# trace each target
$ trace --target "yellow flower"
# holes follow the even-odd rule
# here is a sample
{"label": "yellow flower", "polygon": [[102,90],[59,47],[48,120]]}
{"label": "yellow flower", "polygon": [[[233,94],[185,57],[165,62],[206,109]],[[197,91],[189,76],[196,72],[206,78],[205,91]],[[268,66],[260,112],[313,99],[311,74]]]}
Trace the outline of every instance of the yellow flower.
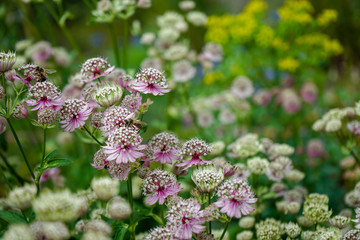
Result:
{"label": "yellow flower", "polygon": [[336,10],[330,9],[326,9],[318,16],[317,21],[320,26],[326,26],[330,23],[337,20],[338,14]]}
{"label": "yellow flower", "polygon": [[302,24],[306,24],[311,22],[313,19],[310,13],[314,11],[313,7],[309,1],[305,0],[301,0],[297,1],[287,0],[284,4],[278,11],[278,13],[282,21],[295,22]]}
{"label": "yellow flower", "polygon": [[274,32],[272,28],[268,26],[264,25],[262,26],[261,26],[259,31],[255,37],[255,40],[257,44],[263,47],[266,47],[270,45],[274,38]]}
{"label": "yellow flower", "polygon": [[274,38],[271,44],[275,49],[283,51],[287,51],[289,48],[289,44],[284,41],[280,38],[276,37],[277,38]]}
{"label": "yellow flower", "polygon": [[281,58],[278,62],[278,66],[280,70],[289,71],[289,72],[293,72],[299,67],[300,63],[299,61],[293,58],[289,57],[286,58],[282,59]]}
{"label": "yellow flower", "polygon": [[343,54],[343,48],[339,42],[338,40],[328,40],[326,41],[325,41],[323,46],[324,48],[324,53],[325,55],[336,56],[341,54],[342,52]]}
{"label": "yellow flower", "polygon": [[203,81],[205,85],[211,85],[215,83],[215,82],[220,80],[224,77],[223,76],[220,72],[215,72],[207,74],[204,77]]}
{"label": "yellow flower", "polygon": [[261,13],[265,11],[267,7],[267,5],[264,1],[260,0],[253,0],[251,1],[250,1],[246,7],[245,6],[244,12],[250,14],[255,15]]}
{"label": "yellow flower", "polygon": [[225,44],[227,43],[229,39],[229,35],[226,29],[222,28],[212,28],[208,30],[205,37],[207,41],[212,42],[214,42],[220,44]]}

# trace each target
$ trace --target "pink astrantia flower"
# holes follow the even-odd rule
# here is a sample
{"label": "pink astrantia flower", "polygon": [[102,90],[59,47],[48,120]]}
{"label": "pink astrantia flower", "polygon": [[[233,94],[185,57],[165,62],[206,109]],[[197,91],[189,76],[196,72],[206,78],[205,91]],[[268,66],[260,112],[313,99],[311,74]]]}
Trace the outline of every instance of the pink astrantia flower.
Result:
{"label": "pink astrantia flower", "polygon": [[115,129],[110,133],[106,142],[106,146],[103,146],[104,152],[107,156],[106,161],[114,161],[118,164],[122,163],[135,162],[137,158],[143,157],[145,153],[141,152],[146,148],[146,145],[141,145],[142,139],[141,137],[135,129],[131,128],[122,127]]}
{"label": "pink astrantia flower", "polygon": [[166,217],[168,221],[167,226],[172,229],[174,235],[174,239],[178,239],[187,240],[192,238],[193,233],[199,234],[207,228],[203,225],[206,220],[204,216],[204,212],[201,208],[201,204],[194,198],[186,199],[182,199],[180,198],[175,204],[171,204],[171,206]]}
{"label": "pink astrantia flower", "polygon": [[104,168],[106,165],[107,164],[106,159],[107,156],[106,155],[104,152],[104,149],[100,148],[102,149],[99,150],[95,153],[93,159],[92,157],[93,163],[90,164],[94,167],[94,168],[99,170]]}
{"label": "pink astrantia flower", "polygon": [[45,107],[54,108],[57,112],[61,106],[63,102],[63,99],[60,92],[58,91],[56,86],[53,83],[45,81],[47,82],[38,82],[34,85],[29,88],[28,97],[31,99],[27,99],[26,102],[28,106],[36,106],[31,110],[33,111],[41,109]]}
{"label": "pink astrantia flower", "polygon": [[355,120],[353,121],[352,121],[348,123],[347,122],[347,127],[349,130],[351,132],[358,136],[360,136],[360,122],[356,120]]}
{"label": "pink astrantia flower", "polygon": [[153,137],[149,143],[149,148],[151,148],[153,152],[153,155],[152,160],[154,161],[158,161],[162,164],[166,164],[167,163],[172,164],[172,161],[175,161],[179,159],[179,155],[178,157],[179,152],[178,147],[179,141],[177,137],[173,134],[165,132],[164,132],[157,134]]}
{"label": "pink astrantia flower", "polygon": [[30,87],[32,82],[37,82],[41,81],[43,76],[41,75],[37,69],[40,67],[37,65],[32,64],[28,64],[19,68],[18,71],[22,72],[24,77],[24,78],[20,76],[16,75],[16,79],[18,79],[24,82],[24,84]]}
{"label": "pink astrantia flower", "polygon": [[161,205],[164,204],[166,198],[173,195],[177,194],[181,189],[180,185],[177,181],[175,175],[169,172],[160,169],[156,169],[148,174],[144,181],[143,190],[143,194],[147,197],[145,201],[147,204],[152,205],[157,202]]}
{"label": "pink astrantia flower", "polygon": [[40,183],[41,183],[51,178],[55,178],[59,176],[60,172],[60,169],[58,168],[48,168],[50,169],[46,169],[42,174],[40,178]]}
{"label": "pink astrantia flower", "polygon": [[89,117],[90,113],[91,115],[92,110],[85,101],[78,99],[67,99],[61,107],[59,111],[60,111],[60,124],[62,124],[62,129],[63,127],[65,132],[66,131],[72,132],[76,129],[81,127],[84,126],[85,122]]}
{"label": "pink astrantia flower", "polygon": [[136,78],[132,83],[132,88],[137,91],[146,94],[152,94],[156,96],[159,95],[164,95],[162,94],[167,93],[171,90],[167,89],[167,87],[166,80],[164,74],[158,70],[153,68],[148,68],[141,71],[141,73],[136,74]]}
{"label": "pink astrantia flower", "polygon": [[115,129],[126,125],[126,120],[130,119],[133,115],[134,114],[127,109],[123,107],[119,106],[115,106],[108,109],[104,112],[104,114],[102,122],[103,126],[99,128],[101,129],[100,130],[105,132],[104,135],[105,136],[109,135],[110,132]]}
{"label": "pink astrantia flower", "polygon": [[108,167],[107,169],[111,177],[118,180],[125,180],[127,179],[131,169],[129,163],[122,163],[118,164],[113,161],[112,161],[108,163]]}
{"label": "pink astrantia flower", "polygon": [[241,218],[242,215],[246,215],[250,214],[250,212],[256,210],[250,204],[257,202],[257,198],[254,198],[255,195],[246,181],[239,178],[231,178],[224,182],[219,188],[217,192],[218,200],[214,203],[217,207],[221,208],[220,212],[225,213],[230,217]]}
{"label": "pink astrantia flower", "polygon": [[81,73],[84,77],[84,82],[90,82],[100,77],[105,76],[109,74],[113,71],[115,67],[111,67],[105,59],[99,57],[97,58],[92,58],[87,60],[82,66]]}
{"label": "pink astrantia flower", "polygon": [[141,105],[142,98],[140,94],[141,93],[131,93],[133,94],[126,95],[123,99],[121,103],[121,107],[128,109],[130,112],[134,113],[138,111]]}
{"label": "pink astrantia flower", "polygon": [[209,153],[211,152],[211,148],[205,141],[197,139],[191,139],[183,144],[181,151],[181,154],[185,156],[190,157],[190,160],[186,160],[182,162],[184,163],[177,164],[177,166],[182,167],[184,167],[184,170],[196,165],[207,165],[212,163],[210,161],[206,161],[200,158],[201,156],[205,156]]}
{"label": "pink astrantia flower", "polygon": [[223,169],[224,173],[224,177],[228,177],[232,176],[236,173],[237,169],[237,168],[230,163],[226,161],[227,160],[223,157],[218,157],[214,159],[213,160],[213,164],[214,164],[216,168],[220,168]]}

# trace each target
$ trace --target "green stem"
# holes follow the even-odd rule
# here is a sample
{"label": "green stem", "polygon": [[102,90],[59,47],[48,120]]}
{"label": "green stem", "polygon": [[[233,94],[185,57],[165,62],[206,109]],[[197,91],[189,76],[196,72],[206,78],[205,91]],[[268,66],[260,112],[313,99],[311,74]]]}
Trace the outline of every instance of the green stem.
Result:
{"label": "green stem", "polygon": [[129,232],[130,230],[131,239],[135,240],[135,225],[133,225],[133,214],[134,216],[133,200],[132,185],[132,181],[131,174],[129,174],[127,182],[127,185],[128,199],[131,209],[130,221],[130,225]]}
{"label": "green stem", "polygon": [[122,53],[123,53],[122,57],[123,65],[123,69],[127,69],[128,48],[128,18],[124,19],[123,36],[123,49]]}
{"label": "green stem", "polygon": [[[208,226],[209,232],[211,235],[212,231],[211,221],[208,221]],[[209,204],[208,205],[212,204],[211,203],[211,193],[208,193],[208,198]]]}
{"label": "green stem", "polygon": [[42,171],[44,164],[46,148],[46,132],[47,128],[45,125],[43,133],[43,151],[42,158],[41,162],[40,167],[41,170],[38,171],[36,177],[35,181],[37,189],[37,195],[41,194],[40,193],[40,179],[43,172],[43,169]]}
{"label": "green stem", "polygon": [[19,148],[24,159],[28,169],[33,179],[35,179],[35,176],[33,172],[29,162],[26,156],[22,146],[19,140],[14,128],[13,127],[9,118],[7,118],[8,125],[9,125],[13,135]]}
{"label": "green stem", "polygon": [[3,152],[0,152],[0,156],[4,162],[6,166],[9,170],[15,177],[21,185],[23,185],[25,181],[24,180],[21,176],[20,177],[9,163],[6,158],[2,153]]}
{"label": "green stem", "polygon": [[115,56],[116,66],[119,67],[120,65],[120,60],[119,47],[117,43],[117,41],[115,29],[114,23],[108,23],[108,25],[111,37],[112,44],[113,50]]}
{"label": "green stem", "polygon": [[89,134],[89,136],[95,140],[100,146],[104,146],[104,143],[101,143],[89,130],[85,124],[83,127],[85,131]]}
{"label": "green stem", "polygon": [[232,221],[230,219],[230,221],[226,223],[225,227],[221,236],[219,240],[222,240],[225,235],[225,234],[230,222]]}
{"label": "green stem", "polygon": [[[29,17],[25,10],[23,5],[22,4],[19,0],[15,0],[16,5],[17,3],[18,8],[22,14],[23,17],[28,26],[31,30],[31,31],[35,36],[36,39],[42,39],[42,37],[39,31],[32,22]],[[24,23],[24,28],[26,27]]]}

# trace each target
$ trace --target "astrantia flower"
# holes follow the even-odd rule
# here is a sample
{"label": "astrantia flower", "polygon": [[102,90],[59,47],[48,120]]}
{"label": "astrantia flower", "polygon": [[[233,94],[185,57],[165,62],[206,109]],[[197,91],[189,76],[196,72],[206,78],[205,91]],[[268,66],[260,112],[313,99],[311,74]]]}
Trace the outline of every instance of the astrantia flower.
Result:
{"label": "astrantia flower", "polygon": [[211,148],[205,141],[197,139],[191,139],[183,144],[181,151],[181,154],[185,156],[191,157],[191,159],[190,160],[186,160],[182,163],[178,164],[178,166],[183,167],[184,167],[184,171],[185,170],[195,165],[207,165],[211,163],[210,161],[206,161],[200,158],[201,156],[205,156],[209,153],[211,152]]}
{"label": "astrantia flower", "polygon": [[39,110],[37,115],[38,119],[37,118],[38,123],[45,125],[46,124],[52,124],[56,119],[58,115],[58,113],[55,109],[47,107],[43,108],[42,108]]}
{"label": "astrantia flower", "polygon": [[31,110],[33,111],[46,107],[50,107],[55,109],[58,110],[62,104],[63,100],[60,93],[57,88],[53,83],[49,82],[45,81],[47,82],[39,82],[29,88],[28,97],[31,99],[27,99],[26,102],[28,106],[36,106]]}
{"label": "astrantia flower", "polygon": [[149,143],[149,147],[153,150],[153,155],[152,160],[154,161],[158,161],[162,164],[166,164],[167,163],[172,164],[172,161],[175,161],[179,159],[179,155],[178,157],[179,152],[178,147],[179,141],[177,137],[173,134],[165,132],[164,132],[157,134],[153,137]]}
{"label": "astrantia flower", "polygon": [[109,136],[106,142],[107,146],[103,146],[104,152],[107,156],[106,161],[114,161],[119,164],[122,163],[135,162],[137,158],[143,157],[145,154],[140,152],[146,148],[146,145],[141,145],[142,139],[138,132],[131,128],[121,127],[112,131]]}
{"label": "astrantia flower", "polygon": [[64,131],[68,131],[72,132],[76,129],[81,127],[84,126],[85,122],[88,118],[92,111],[92,110],[85,101],[77,99],[67,99],[61,107],[59,111],[60,113],[60,124],[62,124],[61,128],[64,128]]}
{"label": "astrantia flower", "polygon": [[175,239],[182,239],[187,240],[192,238],[193,233],[199,234],[204,231],[206,227],[203,225],[205,222],[205,218],[201,209],[201,205],[194,197],[189,199],[179,199],[179,201],[173,204],[171,208],[169,208],[168,214],[166,217],[168,221],[167,225],[171,228]]}
{"label": "astrantia flower", "polygon": [[105,59],[99,57],[97,58],[93,58],[89,59],[82,65],[81,74],[86,77],[85,82],[90,82],[100,77],[105,76],[111,73],[115,67],[111,67]]}
{"label": "astrantia flower", "polygon": [[125,108],[131,112],[133,113],[138,111],[141,105],[142,98],[140,94],[141,93],[131,93],[133,94],[126,95],[121,102],[121,107]]}
{"label": "astrantia flower", "polygon": [[205,193],[209,193],[213,191],[217,188],[224,178],[224,176],[223,169],[219,168],[217,169],[213,166],[205,166],[194,170],[192,175],[191,177],[196,186],[200,191]]}
{"label": "astrantia flower", "polygon": [[173,64],[172,69],[172,74],[175,82],[186,82],[193,78],[195,76],[196,72],[196,68],[192,66],[190,62],[187,60],[182,60]]}
{"label": "astrantia flower", "polygon": [[19,68],[18,71],[22,72],[24,76],[24,78],[21,77],[16,75],[16,79],[17,78],[21,80],[29,87],[31,86],[31,83],[35,82],[39,82],[43,77],[41,73],[38,70],[39,66],[32,64],[28,64]]}
{"label": "astrantia flower", "polygon": [[2,52],[0,52],[0,73],[2,73],[6,72],[11,69],[14,64],[15,64],[16,60],[16,54],[9,51],[8,53]]}
{"label": "astrantia flower", "polygon": [[167,87],[166,83],[166,79],[163,73],[156,69],[152,68],[148,68],[141,71],[141,73],[136,74],[136,80],[134,80],[132,84],[132,88],[137,91],[146,94],[161,95],[170,91]]}
{"label": "astrantia flower", "polygon": [[25,118],[28,116],[28,112],[27,105],[24,103],[19,103],[15,108],[14,110],[13,117],[20,120],[20,119],[24,119]]}
{"label": "astrantia flower", "polygon": [[93,163],[91,163],[92,166],[97,169],[103,169],[105,167],[106,163],[106,154],[104,153],[104,149],[100,148],[102,149],[99,150],[95,153],[93,159],[92,157]]}
{"label": "astrantia flower", "polygon": [[152,205],[157,202],[162,205],[167,197],[171,196],[178,193],[181,189],[180,185],[177,181],[175,175],[169,172],[160,169],[156,169],[152,172],[145,178],[143,186],[143,194],[147,197],[145,201],[147,204]]}
{"label": "astrantia flower", "polygon": [[157,227],[152,229],[144,239],[145,240],[168,240],[172,238],[172,231],[170,231],[170,229],[166,227]]}
{"label": "astrantia flower", "polygon": [[360,136],[360,122],[356,120],[355,120],[353,121],[352,121],[348,123],[347,122],[347,127],[349,130],[351,132],[358,136]]}
{"label": "astrantia flower", "polygon": [[125,121],[133,116],[133,113],[131,112],[127,109],[123,107],[118,106],[114,106],[114,107],[107,109],[104,113],[103,119],[102,121],[103,125],[100,129],[105,132],[104,135],[108,135],[111,131],[117,128],[122,127],[126,125]]}
{"label": "astrantia flower", "polygon": [[115,179],[122,180],[126,180],[130,172],[131,168],[129,165],[129,163],[116,163],[113,161],[112,161],[108,163],[108,167],[107,169],[111,177]]}
{"label": "astrantia flower", "polygon": [[222,157],[218,157],[214,159],[213,158],[213,163],[215,166],[215,167],[223,169],[224,175],[224,177],[228,177],[232,176],[236,173],[237,169],[237,168],[230,163],[225,160],[226,159]]}
{"label": "astrantia flower", "polygon": [[223,49],[221,45],[211,42],[209,42],[204,46],[203,51],[201,55],[201,57],[207,60],[214,62],[218,62],[222,61],[223,57]]}
{"label": "astrantia flower", "polygon": [[96,90],[92,92],[92,99],[101,106],[104,107],[108,107],[113,105],[119,101],[121,99],[123,92],[121,88],[118,84],[112,83],[104,83],[106,84],[102,84],[96,88]]}
{"label": "astrantia flower", "polygon": [[256,210],[250,204],[257,202],[257,198],[254,198],[255,194],[251,189],[247,182],[239,178],[233,178],[224,182],[218,189],[217,194],[219,198],[215,204],[217,207],[222,208],[220,211],[227,214],[230,218],[231,217],[241,218],[242,215],[246,215],[250,214],[250,212]]}
{"label": "astrantia flower", "polygon": [[254,88],[252,83],[251,80],[244,76],[240,76],[240,77],[235,78],[232,84],[231,91],[234,96],[239,98],[241,99],[245,99],[251,96],[254,92]]}

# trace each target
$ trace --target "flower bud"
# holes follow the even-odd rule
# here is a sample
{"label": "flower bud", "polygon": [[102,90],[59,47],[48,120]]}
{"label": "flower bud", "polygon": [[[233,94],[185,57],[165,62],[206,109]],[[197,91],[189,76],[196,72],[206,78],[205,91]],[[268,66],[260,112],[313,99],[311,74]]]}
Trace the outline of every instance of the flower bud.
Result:
{"label": "flower bud", "polygon": [[104,177],[100,178],[94,178],[91,182],[91,187],[99,198],[104,201],[107,201],[113,197],[118,194],[119,188],[119,181],[108,177]]}
{"label": "flower bud", "polygon": [[0,52],[0,73],[2,73],[6,72],[11,69],[14,64],[15,64],[16,60],[16,54],[9,51],[8,53]]}
{"label": "flower bud", "polygon": [[25,118],[28,116],[28,109],[26,104],[24,103],[19,103],[15,108],[14,110],[13,117],[20,120],[20,119],[24,119]]}
{"label": "flower bud", "polygon": [[101,106],[104,107],[109,107],[113,105],[121,99],[123,92],[120,86],[114,83],[105,83],[105,84],[98,86],[94,92],[92,94],[92,99]]}
{"label": "flower bud", "polygon": [[119,220],[128,218],[131,214],[131,208],[128,202],[124,199],[118,196],[113,198],[108,202],[106,212],[107,210],[107,214],[109,217],[110,218]]}
{"label": "flower bud", "polygon": [[56,111],[52,108],[43,108],[39,110],[37,115],[38,119],[38,123],[45,125],[47,124],[51,124],[56,120],[57,116],[57,111]]}
{"label": "flower bud", "polygon": [[6,129],[6,126],[7,122],[5,118],[0,116],[0,134],[4,133]]}

